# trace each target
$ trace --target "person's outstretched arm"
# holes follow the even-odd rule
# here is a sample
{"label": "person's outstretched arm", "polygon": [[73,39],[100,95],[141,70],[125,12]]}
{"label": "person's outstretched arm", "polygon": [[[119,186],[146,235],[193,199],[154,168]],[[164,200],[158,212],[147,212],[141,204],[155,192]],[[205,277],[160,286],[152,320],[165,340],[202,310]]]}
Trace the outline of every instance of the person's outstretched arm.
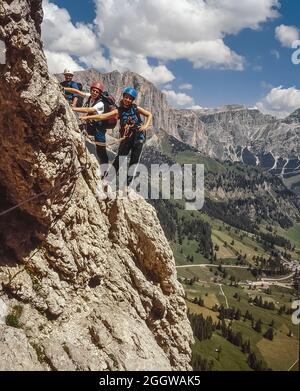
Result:
{"label": "person's outstretched arm", "polygon": [[104,114],[99,114],[95,115],[83,116],[79,118],[82,120],[96,120],[100,121],[109,119],[110,118],[114,117],[118,115],[118,110],[116,109],[112,111]]}
{"label": "person's outstretched arm", "polygon": [[153,116],[150,112],[140,107],[137,107],[139,113],[146,117],[147,119],[146,123],[141,126],[139,130],[142,132],[143,131],[147,129],[151,126],[152,126],[152,122]]}
{"label": "person's outstretched arm", "polygon": [[95,113],[98,111],[95,108],[91,107],[76,107],[72,108],[74,112],[82,113],[93,114],[91,113]]}
{"label": "person's outstretched arm", "polygon": [[81,91],[75,88],[67,87],[63,87],[65,91],[78,95],[79,95],[83,97],[88,96],[86,95],[87,93]]}

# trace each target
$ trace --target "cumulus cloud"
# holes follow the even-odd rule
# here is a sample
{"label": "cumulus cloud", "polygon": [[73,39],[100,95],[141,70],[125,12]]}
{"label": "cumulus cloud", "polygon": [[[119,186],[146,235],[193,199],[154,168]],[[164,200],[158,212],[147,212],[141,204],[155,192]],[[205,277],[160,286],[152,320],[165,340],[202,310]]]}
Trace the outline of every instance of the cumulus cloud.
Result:
{"label": "cumulus cloud", "polygon": [[98,48],[98,49],[87,55],[81,56],[79,58],[80,62],[86,64],[87,67],[92,68],[98,69],[100,71],[109,71],[113,70],[112,67],[110,60],[105,58],[103,52],[102,48]]}
{"label": "cumulus cloud", "polygon": [[[84,58],[91,58],[96,51],[99,50],[99,46],[96,35],[93,31],[91,26],[80,23],[73,24],[69,13],[66,9],[60,8],[47,0],[43,0],[43,5],[44,17],[42,25],[42,39],[44,43],[45,52],[50,72],[55,73],[63,72],[63,69],[67,67],[75,71],[83,69],[72,56],[79,58],[82,57],[82,62],[87,64],[88,66],[92,66],[92,61],[85,62]],[[101,63],[105,60],[101,54],[99,58]]]}
{"label": "cumulus cloud", "polygon": [[163,89],[165,90],[169,90],[173,89],[173,87],[171,83],[166,83],[168,84],[163,85]]}
{"label": "cumulus cloud", "polygon": [[259,110],[260,110],[264,113],[270,114],[280,118],[284,118],[294,111],[300,108],[300,90],[294,87],[291,87],[286,89],[281,86],[274,88],[268,93],[264,99],[256,104]]}
{"label": "cumulus cloud", "polygon": [[131,70],[141,75],[155,84],[159,85],[167,83],[172,81],[176,78],[171,71],[169,71],[165,65],[151,66],[148,61],[147,58],[141,55],[121,56],[113,56],[111,60],[111,69],[117,69],[121,71]]}
{"label": "cumulus cloud", "polygon": [[70,55],[63,53],[51,52],[45,49],[45,53],[48,65],[50,72],[55,73],[62,73],[65,68],[67,68],[73,71],[79,71],[84,69],[76,63]]}
{"label": "cumulus cloud", "polygon": [[[78,63],[104,71],[110,71],[117,69],[120,71],[130,70],[140,74],[157,85],[167,83],[174,80],[175,76],[169,71],[165,65],[151,66],[146,57],[141,55],[132,53],[124,47],[123,50],[118,51],[117,55],[106,58],[104,55],[104,48],[101,39],[94,31],[95,25],[86,25],[82,23],[73,24],[69,13],[66,9],[60,8],[48,0],[44,0],[43,4],[44,14],[44,18],[42,26],[42,36],[45,46],[45,52],[48,62],[49,70],[54,73],[62,72],[65,67],[69,67],[75,71],[83,69]],[[78,59],[76,63],[74,57]]]}
{"label": "cumulus cloud", "polygon": [[85,25],[81,23],[73,24],[67,10],[63,9],[52,3],[50,3],[46,0],[43,4],[44,14],[42,37],[43,41],[47,43],[47,49],[54,52],[58,52],[75,53],[79,56],[88,54],[97,48],[97,40],[96,36],[88,25]]}
{"label": "cumulus cloud", "polygon": [[[236,34],[245,28],[258,29],[261,24],[277,16],[278,0],[244,0],[238,3],[234,0],[172,0],[172,12],[170,12],[170,0],[123,0],[121,4],[119,0],[94,0],[96,7],[96,16],[92,25],[80,23],[73,24],[68,11],[55,5],[48,0],[44,0],[43,4],[45,17],[42,26],[42,35],[49,62],[57,68],[55,62],[59,55],[68,55],[68,61],[79,59],[78,63],[101,70],[109,71],[115,69],[122,71],[128,69],[140,73],[158,86],[173,81],[175,77],[168,67],[168,61],[183,59],[190,61],[195,68],[217,68],[239,70],[243,70],[245,59],[225,44],[224,39],[228,34]],[[158,65],[154,66],[149,61],[149,57],[158,59]]]}
{"label": "cumulus cloud", "polygon": [[205,108],[199,105],[194,105],[190,107],[190,109],[195,110],[200,110]]}
{"label": "cumulus cloud", "polygon": [[194,99],[190,96],[184,93],[177,93],[173,90],[163,90],[162,92],[165,94],[170,105],[174,107],[186,107],[186,108],[191,106],[194,105]]}
{"label": "cumulus cloud", "polygon": [[180,91],[181,90],[192,90],[193,88],[192,84],[186,83],[182,84],[179,86]]}
{"label": "cumulus cloud", "polygon": [[293,42],[299,40],[300,35],[300,31],[297,27],[293,26],[287,26],[283,24],[275,28],[275,36],[278,41],[282,44],[282,46],[291,48],[293,46]]}
{"label": "cumulus cloud", "polygon": [[238,3],[234,0],[212,0],[208,1],[200,0],[172,0],[172,12],[170,12],[170,2],[166,0],[123,0],[121,8],[118,0],[95,0],[97,7],[96,23],[99,27],[99,34],[102,41],[110,49],[112,57],[118,57],[119,53],[126,50],[132,53],[154,57],[165,61],[169,60],[186,59],[193,63],[195,68],[201,68],[216,67],[242,70],[244,65],[243,58],[225,45],[223,38],[228,34],[235,34],[245,28],[258,29],[261,23],[277,16],[277,11],[273,8],[279,5],[278,0],[246,0]]}

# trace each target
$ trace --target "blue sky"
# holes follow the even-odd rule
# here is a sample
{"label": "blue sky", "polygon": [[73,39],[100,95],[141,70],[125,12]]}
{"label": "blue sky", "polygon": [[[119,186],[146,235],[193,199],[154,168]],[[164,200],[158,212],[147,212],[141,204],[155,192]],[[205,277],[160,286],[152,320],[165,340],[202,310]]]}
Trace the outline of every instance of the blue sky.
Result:
{"label": "blue sky", "polygon": [[[165,54],[163,48],[158,50],[160,36],[162,41],[169,35],[166,25],[151,21],[155,28],[153,40],[158,39],[157,44],[153,50],[158,54],[151,56],[151,41],[149,37],[149,31],[139,24],[144,17],[159,12],[159,8],[141,6],[135,10],[138,20],[122,17],[130,8],[128,1],[117,1],[118,6],[117,10],[103,8],[104,0],[73,1],[69,0],[43,0],[47,4],[44,34],[48,61],[57,72],[56,64],[64,63],[62,55],[78,64],[78,69],[93,66],[102,71],[108,71],[114,68],[121,70],[128,69],[141,73],[165,91],[171,104],[178,107],[200,106],[205,107],[215,107],[227,104],[237,103],[252,107],[257,105],[263,111],[279,116],[283,116],[300,106],[300,83],[299,79],[300,65],[294,65],[291,60],[292,53],[296,50],[291,48],[289,41],[293,37],[299,39],[300,23],[297,17],[300,13],[300,2],[295,0],[279,0],[276,18],[273,13],[276,0],[260,0],[261,4],[265,2],[265,7],[257,10],[251,8],[251,0],[241,0],[240,11],[228,9],[228,4],[236,4],[236,0],[208,0],[218,6],[205,11],[204,21],[208,20],[208,33],[199,30],[199,36],[203,35],[200,44],[183,20],[181,28],[187,40],[181,47],[181,36],[173,38],[176,34],[176,28],[172,31],[172,20],[165,22],[171,26]],[[86,52],[82,52],[83,45],[73,46],[73,40],[65,52],[57,44],[46,17],[53,22],[55,14],[59,22],[62,7],[68,12],[71,18],[65,33],[76,38],[76,31],[84,28]],[[213,42],[219,47],[218,52],[224,51],[224,58],[215,59],[211,50],[206,48],[206,42]],[[194,53],[184,49],[192,39],[199,50]],[[137,23],[137,32],[133,26],[132,31],[120,33],[128,19],[129,30],[133,23]],[[224,25],[218,33],[214,34],[214,23],[218,24],[218,17]],[[184,0],[178,7],[178,12],[182,12],[181,5],[186,2],[186,13],[190,12],[189,8],[190,0]],[[280,32],[276,37],[275,32],[281,26],[286,26]],[[228,21],[224,22],[222,12],[227,15]],[[88,52],[89,44],[91,52],[98,53],[97,57]],[[116,45],[107,49],[113,39]],[[59,8],[49,7],[49,3],[56,4]],[[141,42],[137,42],[139,30],[141,34]],[[206,62],[203,50],[210,59]],[[251,13],[251,22],[247,18],[247,13]],[[178,55],[172,55],[178,48]],[[145,49],[142,47],[144,35]],[[252,4],[257,3],[258,0],[252,0]],[[97,47],[100,36],[101,45]],[[228,48],[231,55],[225,53]],[[169,0],[169,5],[176,4]],[[240,17],[241,23],[235,21]],[[128,33],[128,39],[123,37]],[[96,57],[100,59],[98,65]]]}

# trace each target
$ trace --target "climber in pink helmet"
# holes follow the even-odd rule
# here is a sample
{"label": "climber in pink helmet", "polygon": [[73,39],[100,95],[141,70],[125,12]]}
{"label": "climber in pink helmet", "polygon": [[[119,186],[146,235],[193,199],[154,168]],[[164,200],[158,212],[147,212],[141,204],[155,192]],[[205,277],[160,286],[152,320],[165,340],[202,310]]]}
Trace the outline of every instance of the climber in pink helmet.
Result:
{"label": "climber in pink helmet", "polygon": [[[65,88],[66,91],[76,94],[83,97],[87,98],[87,99],[83,107],[79,107],[73,108],[73,111],[80,113],[84,113],[89,115],[93,114],[97,114],[99,115],[105,113],[105,103],[102,94],[104,90],[104,86],[102,82],[98,80],[92,83],[90,87],[90,92],[83,92],[79,90],[71,88]],[[101,165],[108,165],[109,160],[108,157],[105,144],[106,142],[106,135],[107,127],[104,121],[99,120],[97,121],[88,121],[86,125],[86,130],[89,135],[94,137],[95,141],[104,145],[96,144],[97,153]]]}

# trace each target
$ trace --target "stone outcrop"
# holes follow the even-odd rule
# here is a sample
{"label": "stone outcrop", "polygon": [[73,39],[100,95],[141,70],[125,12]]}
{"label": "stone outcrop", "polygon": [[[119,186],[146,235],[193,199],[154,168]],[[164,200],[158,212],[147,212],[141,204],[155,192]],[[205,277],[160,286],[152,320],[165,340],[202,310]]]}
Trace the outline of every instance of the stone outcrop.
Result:
{"label": "stone outcrop", "polygon": [[[188,320],[183,288],[177,281],[174,257],[161,228],[154,209],[134,193],[130,199],[121,196],[108,202],[101,201],[100,183],[96,159],[87,152],[74,115],[66,103],[56,79],[48,73],[40,39],[40,24],[42,20],[41,0],[3,0],[0,6],[0,40],[6,44],[6,64],[1,65],[0,106],[0,258],[1,308],[7,324],[1,325],[0,354],[0,370],[36,369],[59,370],[190,370],[192,332]],[[120,88],[120,80],[116,79],[116,88]]]}
{"label": "stone outcrop", "polygon": [[41,364],[38,360],[37,354],[33,347],[29,343],[27,337],[23,330],[19,330],[15,328],[0,325],[0,350],[1,362],[0,366],[2,371],[16,370],[17,371],[36,371],[43,370],[43,366]]}

